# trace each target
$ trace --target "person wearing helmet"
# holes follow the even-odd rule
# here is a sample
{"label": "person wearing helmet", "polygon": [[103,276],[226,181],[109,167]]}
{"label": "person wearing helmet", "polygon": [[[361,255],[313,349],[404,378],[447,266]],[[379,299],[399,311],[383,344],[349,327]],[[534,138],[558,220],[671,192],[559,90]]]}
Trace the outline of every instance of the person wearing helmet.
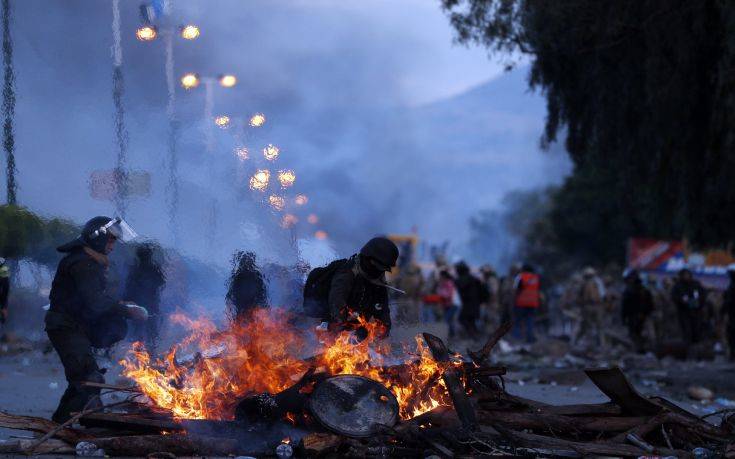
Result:
{"label": "person wearing helmet", "polygon": [[146,320],[148,316],[146,309],[131,303],[115,300],[107,291],[107,270],[109,263],[108,256],[117,240],[124,242],[135,237],[134,231],[123,220],[100,216],[93,218],[86,223],[79,237],[56,249],[65,255],[59,263],[49,296],[50,306],[45,318],[45,330],[63,365],[68,385],[52,418],[55,422],[62,423],[70,418],[72,412],[78,412],[95,405],[99,405],[99,389],[83,386],[84,381],[103,383],[104,378],[94,358],[93,348],[105,348],[124,338],[127,331],[126,319]]}
{"label": "person wearing helmet", "polygon": [[0,325],[4,325],[7,319],[8,299],[10,286],[9,273],[9,268],[7,267],[5,258],[0,257]]}
{"label": "person wearing helmet", "polygon": [[398,247],[390,240],[384,237],[376,237],[367,242],[362,248],[359,253],[354,255],[337,269],[332,278],[328,296],[329,318],[329,324],[331,329],[349,329],[358,314],[367,320],[376,319],[385,327],[384,336],[388,336],[391,326],[391,321],[388,296],[388,288],[384,274],[391,271],[396,265],[399,254]]}

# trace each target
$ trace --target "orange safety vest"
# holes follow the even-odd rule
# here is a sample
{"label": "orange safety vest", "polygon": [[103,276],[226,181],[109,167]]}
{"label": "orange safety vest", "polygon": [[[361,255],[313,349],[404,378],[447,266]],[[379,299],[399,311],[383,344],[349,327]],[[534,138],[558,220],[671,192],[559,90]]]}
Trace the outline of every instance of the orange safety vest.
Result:
{"label": "orange safety vest", "polygon": [[538,308],[540,304],[540,279],[538,275],[530,272],[521,272],[519,275],[519,287],[516,294],[515,304],[517,307],[534,308]]}

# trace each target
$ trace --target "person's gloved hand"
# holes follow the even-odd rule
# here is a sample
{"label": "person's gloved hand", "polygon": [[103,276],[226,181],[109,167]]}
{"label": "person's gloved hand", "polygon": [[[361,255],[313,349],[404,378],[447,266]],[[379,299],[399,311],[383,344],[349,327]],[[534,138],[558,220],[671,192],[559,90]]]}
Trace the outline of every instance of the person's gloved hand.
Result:
{"label": "person's gloved hand", "polygon": [[134,303],[127,303],[125,305],[127,309],[128,317],[134,320],[145,321],[149,318],[149,314],[147,309]]}

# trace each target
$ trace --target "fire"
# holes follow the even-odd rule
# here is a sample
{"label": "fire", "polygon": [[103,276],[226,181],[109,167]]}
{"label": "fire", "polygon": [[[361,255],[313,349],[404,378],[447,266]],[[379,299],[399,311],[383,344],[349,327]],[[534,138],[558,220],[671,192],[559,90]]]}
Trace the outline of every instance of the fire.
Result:
{"label": "fire", "polygon": [[271,144],[268,144],[263,150],[263,154],[266,160],[273,161],[279,156],[280,151],[279,148]]}
{"label": "fire", "polygon": [[296,180],[296,176],[293,170],[281,170],[278,174],[278,179],[282,187],[286,188],[292,186]]}
{"label": "fire", "polygon": [[268,186],[269,181],[270,177],[270,171],[266,169],[262,169],[257,171],[250,179],[250,188],[253,190],[264,191]]}
{"label": "fire", "polygon": [[121,363],[124,375],[134,380],[146,396],[157,406],[171,411],[179,419],[231,419],[238,401],[248,394],[265,392],[276,393],[293,385],[312,366],[329,374],[358,374],[379,381],[394,393],[399,403],[401,418],[408,419],[441,405],[451,403],[446,387],[438,376],[445,368],[433,360],[422,338],[417,336],[414,350],[404,349],[398,357],[386,343],[379,341],[383,331],[382,324],[358,317],[358,326],[367,332],[367,338],[358,342],[353,332],[347,331],[323,337],[315,350],[308,352],[309,335],[289,325],[287,313],[278,309],[255,310],[250,320],[234,324],[224,331],[218,331],[212,322],[206,319],[192,320],[180,314],[175,316],[175,322],[189,331],[189,336],[171,348],[165,357],[153,361],[140,343],[136,343]]}
{"label": "fire", "polygon": [[266,119],[265,115],[261,113],[257,113],[251,117],[249,124],[252,127],[259,127],[263,126],[266,120]]}

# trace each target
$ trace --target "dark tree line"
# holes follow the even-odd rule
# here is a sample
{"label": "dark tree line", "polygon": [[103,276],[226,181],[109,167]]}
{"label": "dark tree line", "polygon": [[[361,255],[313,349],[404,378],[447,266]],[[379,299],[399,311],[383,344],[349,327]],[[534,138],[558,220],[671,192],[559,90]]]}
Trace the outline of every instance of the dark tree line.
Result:
{"label": "dark tree line", "polygon": [[548,112],[541,144],[546,146],[561,139],[574,164],[574,171],[561,187],[550,192],[551,202],[548,212],[536,222],[547,230],[539,237],[555,247],[530,249],[528,255],[543,258],[548,250],[574,257],[580,263],[622,262],[626,238],[633,236],[686,238],[695,245],[727,247],[732,242],[735,225],[735,34],[735,2],[724,0],[614,0],[441,0],[461,43],[477,43],[509,59],[524,53],[530,57],[529,85],[545,94]]}

